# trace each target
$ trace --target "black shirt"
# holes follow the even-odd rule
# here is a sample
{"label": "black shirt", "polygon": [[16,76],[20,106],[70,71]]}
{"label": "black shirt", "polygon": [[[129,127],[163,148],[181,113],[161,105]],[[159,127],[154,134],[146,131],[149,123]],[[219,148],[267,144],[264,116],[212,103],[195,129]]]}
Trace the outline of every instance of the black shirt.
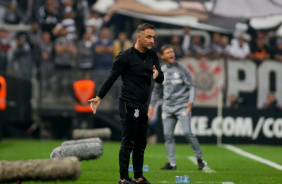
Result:
{"label": "black shirt", "polygon": [[126,50],[119,53],[114,62],[108,78],[104,83],[99,92],[98,95],[101,99],[105,96],[119,76],[121,75],[122,81],[122,85],[121,94],[120,98],[123,100],[132,102],[136,103],[140,105],[147,105],[149,100],[151,83],[151,80],[153,72],[153,66],[154,64],[159,73],[158,77],[154,80],[158,83],[162,83],[164,79],[163,73],[161,70],[157,55],[156,55],[155,51],[147,50],[145,54],[140,52],[132,46]]}

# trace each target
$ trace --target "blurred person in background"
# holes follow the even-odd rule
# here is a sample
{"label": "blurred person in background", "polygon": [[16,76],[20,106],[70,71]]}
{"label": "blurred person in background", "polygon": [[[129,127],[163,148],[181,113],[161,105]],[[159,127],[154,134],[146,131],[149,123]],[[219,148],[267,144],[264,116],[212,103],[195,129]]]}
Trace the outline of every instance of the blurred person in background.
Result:
{"label": "blurred person in background", "polygon": [[193,36],[190,45],[189,49],[186,55],[187,56],[194,57],[198,59],[200,59],[206,56],[206,55],[208,51],[203,44],[200,36]]}
{"label": "blurred person in background", "polygon": [[213,33],[212,38],[212,42],[210,43],[209,50],[209,56],[213,59],[219,59],[222,55],[224,51],[223,48],[221,41],[221,35],[222,34],[214,32],[216,33]]}
{"label": "blurred person in background", "polygon": [[222,55],[224,57],[228,57],[229,55],[230,44],[229,41],[229,37],[225,35],[221,36],[220,42],[223,50]]}
{"label": "blurred person in background", "polygon": [[242,35],[237,38],[238,39],[233,39],[231,43],[231,45],[229,49],[229,53],[230,57],[234,58],[239,60],[244,59],[249,55],[250,51],[249,44],[248,44],[246,36]]}
{"label": "blurred person in background", "polygon": [[55,0],[46,0],[45,5],[41,6],[38,11],[37,9],[36,12],[36,19],[39,23],[42,31],[44,32],[46,31],[50,33],[52,37],[51,37],[53,41],[55,39],[55,35],[53,35],[52,31],[55,26],[59,23],[61,19],[58,9],[58,5]]}
{"label": "blurred person in background", "polygon": [[90,14],[90,8],[88,0],[78,0],[74,1],[74,5],[76,14],[75,22],[76,20],[76,27],[79,40],[81,38],[83,38],[83,34],[85,33],[86,29],[85,22],[89,16]]}
{"label": "blurred person in background", "polygon": [[148,124],[148,135],[147,142],[151,144],[156,144],[158,140],[158,124],[159,120],[158,115],[161,111],[161,107],[163,102],[163,100],[158,100],[160,101],[157,101],[155,106],[154,107],[154,115],[153,117],[149,117]]}
{"label": "blurred person in background", "polygon": [[86,32],[89,32],[91,35],[91,40],[94,45],[95,45],[98,40],[99,36],[98,35],[98,29],[97,31],[95,23],[91,22],[92,21],[87,21],[86,28]]}
{"label": "blurred person in background", "polygon": [[94,50],[93,43],[91,39],[91,33],[87,32],[85,32],[82,40],[79,41],[77,45],[77,68],[87,70],[94,69]]}
{"label": "blurred person in background", "polygon": [[[158,83],[162,83],[164,78],[163,73],[162,73],[156,53],[151,49],[153,45],[155,36],[154,26],[147,23],[143,23],[138,26],[136,30],[136,36],[137,40],[135,45],[124,51],[119,54],[114,62],[109,76],[102,86],[97,96],[89,101],[94,114],[96,114],[98,106],[102,100],[121,74],[122,86],[120,98],[119,111],[121,119],[122,141],[119,155],[120,177],[118,184],[150,184],[143,175],[144,154],[147,143],[148,113],[148,107],[152,77]],[[130,180],[128,171],[131,151],[132,152],[134,175],[135,181]]]}
{"label": "blurred person in background", "polygon": [[20,10],[21,7],[18,6],[18,1],[16,0],[1,0],[0,7],[0,23],[5,24],[19,24],[21,20],[23,17],[24,13],[21,11]]}
{"label": "blurred person in background", "polygon": [[132,40],[127,39],[127,34],[125,32],[121,32],[118,34],[118,38],[116,40],[115,39],[113,43],[114,51],[114,57],[116,57],[119,53],[120,52],[125,50],[132,46],[134,44],[130,41]]}
{"label": "blurred person in background", "polygon": [[85,22],[85,24],[86,26],[90,24],[94,25],[97,31],[99,32],[102,27],[103,23],[103,19],[97,11],[91,10],[93,11],[91,11],[89,16]]}
{"label": "blurred person in background", "polygon": [[5,71],[7,70],[8,60],[8,55],[7,57],[8,51],[9,51],[11,47],[7,39],[8,38],[6,38],[9,33],[9,31],[2,29],[0,29],[0,70]]}
{"label": "blurred person in background", "polygon": [[89,105],[88,100],[94,97],[95,93],[95,82],[89,79],[92,77],[87,73],[84,73],[81,79],[79,80],[74,81],[73,86],[73,94],[75,102],[74,103],[76,115],[73,122],[73,128],[75,129],[88,128],[93,128],[93,122],[94,120],[91,107]]}
{"label": "blurred person in background", "polygon": [[39,26],[38,22],[34,21],[31,24],[31,30],[32,31],[28,32],[28,42],[29,42],[32,54],[32,58],[37,68],[39,67],[40,59],[40,45],[39,47],[41,40],[42,36],[41,38],[42,33],[39,27]]}
{"label": "blurred person in background", "polygon": [[114,53],[113,41],[110,37],[110,29],[106,27],[103,27],[101,30],[101,37],[100,37],[95,45],[95,49],[94,47],[95,53],[95,69],[100,70],[110,70],[113,62],[113,51]]}
{"label": "blurred person in background", "polygon": [[66,38],[69,40],[74,41],[76,41],[77,37],[76,23],[74,18],[72,18],[72,12],[66,12],[63,17],[64,17],[60,23],[58,23],[52,31],[53,35],[57,37],[60,35],[60,32],[62,28],[65,28],[67,32]]}
{"label": "blurred person in background", "polygon": [[190,143],[193,151],[198,163],[198,169],[201,170],[206,166],[197,138],[192,134],[191,129],[191,112],[195,97],[195,89],[189,69],[185,66],[175,61],[175,54],[173,49],[171,45],[163,45],[161,49],[161,58],[166,61],[166,65],[162,66],[162,70],[164,74],[164,82],[160,84],[155,83],[154,88],[152,92],[151,101],[148,110],[148,114],[149,118],[154,117],[154,109],[155,105],[158,100],[163,99],[162,112],[162,118],[164,133],[166,151],[167,151],[168,162],[165,166],[160,169],[165,170],[176,170],[175,149],[174,131],[177,121],[179,121],[182,130],[183,130],[185,137]]}
{"label": "blurred person in background", "polygon": [[189,53],[189,49],[191,40],[190,29],[189,27],[184,27],[183,32],[182,44],[182,48],[185,56],[186,55]]}
{"label": "blurred person in background", "polygon": [[41,56],[40,58],[39,71],[40,69],[39,75],[40,73],[41,95],[43,97],[50,97],[51,100],[52,92],[50,88],[52,79],[53,79],[54,73],[53,68],[54,70],[54,61],[53,63],[54,55],[54,45],[52,41],[51,40],[51,36],[49,32],[43,32],[42,35],[42,40],[40,44],[39,43],[40,55]]}
{"label": "blurred person in background", "polygon": [[55,27],[52,31],[53,35],[58,36],[62,27],[65,27],[67,32],[67,39],[70,40],[75,41],[77,38],[76,19],[76,13],[74,9],[73,8],[73,1],[71,0],[64,0],[63,3],[63,7],[61,15],[62,19]]}
{"label": "blurred person in background", "polygon": [[13,53],[13,66],[16,71],[17,73],[18,71],[18,76],[23,79],[26,80],[30,81],[32,77],[32,72],[34,64],[31,58],[30,46],[26,40],[26,37],[22,34],[18,34],[16,38],[16,46]]}
{"label": "blurred person in background", "polygon": [[280,106],[276,98],[274,93],[269,93],[267,97],[267,101],[263,104],[262,109],[272,109],[272,110],[276,109],[280,109]]}
{"label": "blurred person in background", "polygon": [[68,80],[65,76],[67,71],[72,68],[74,67],[77,53],[76,46],[72,40],[68,40],[67,37],[67,32],[65,27],[63,27],[60,31],[60,37],[57,38],[54,45],[55,45],[54,64],[55,73],[56,85],[56,89],[55,93],[56,97],[60,97],[63,100],[67,99],[67,95],[70,89],[68,88],[71,86],[67,86],[67,80]]}
{"label": "blurred person in background", "polygon": [[256,38],[256,42],[251,48],[251,52],[248,57],[249,58],[257,62],[258,64],[265,60],[270,58],[270,50],[266,44],[265,45],[265,40],[264,36],[261,36]]}
{"label": "blurred person in background", "polygon": [[239,108],[241,103],[240,102],[240,101],[236,95],[232,94],[231,96],[230,94],[229,101],[229,107],[232,108],[237,108],[235,109]]}
{"label": "blurred person in background", "polygon": [[180,41],[180,37],[176,35],[173,35],[171,39],[171,42],[170,43],[173,48],[175,53],[175,57],[176,59],[180,59],[183,58],[184,54],[183,50],[182,50]]}
{"label": "blurred person in background", "polygon": [[278,61],[282,62],[282,38],[278,38],[276,41],[276,47],[273,53],[273,58]]}
{"label": "blurred person in background", "polygon": [[72,40],[68,40],[67,37],[67,31],[65,27],[62,27],[60,30],[60,37],[58,37],[55,41],[55,56],[54,61],[56,70],[57,69],[70,69],[74,63],[74,62],[76,55],[76,49],[75,45]]}

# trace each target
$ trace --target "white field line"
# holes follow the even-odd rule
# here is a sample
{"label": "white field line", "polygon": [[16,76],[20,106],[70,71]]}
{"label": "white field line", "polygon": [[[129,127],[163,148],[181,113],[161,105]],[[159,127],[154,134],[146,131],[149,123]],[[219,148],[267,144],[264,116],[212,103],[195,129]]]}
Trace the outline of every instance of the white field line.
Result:
{"label": "white field line", "polygon": [[234,146],[230,145],[223,145],[226,149],[230,150],[238,154],[249,158],[267,165],[275,168],[279,170],[282,170],[282,166],[276,163],[265,159],[260,157],[244,151]]}
{"label": "white field line", "polygon": [[[216,171],[212,169],[207,166],[206,165],[203,169],[204,172],[211,173],[216,172]],[[198,164],[195,157],[193,156],[189,156],[188,159],[192,161],[195,165],[199,165]]]}

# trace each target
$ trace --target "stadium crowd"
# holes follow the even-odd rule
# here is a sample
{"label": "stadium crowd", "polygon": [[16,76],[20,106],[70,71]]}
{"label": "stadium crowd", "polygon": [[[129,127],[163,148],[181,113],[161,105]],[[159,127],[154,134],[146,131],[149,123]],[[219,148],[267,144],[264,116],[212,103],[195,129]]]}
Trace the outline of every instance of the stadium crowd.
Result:
{"label": "stadium crowd", "polygon": [[[134,22],[123,16],[110,12],[106,14],[102,14],[92,9],[92,7],[96,0],[2,0],[0,4],[0,24],[12,24],[16,25],[25,24],[32,26],[29,32],[11,32],[5,29],[0,29],[0,70],[16,74],[20,77],[27,80],[31,80],[34,70],[38,71],[36,75],[40,78],[49,78],[53,70],[68,70],[75,69],[93,71],[109,71],[115,57],[119,52],[128,48],[136,41],[130,38],[133,33]],[[209,32],[212,39],[208,46],[204,44],[204,38],[198,35],[191,35],[188,27],[183,28],[183,35],[171,35],[168,39],[160,37],[156,39],[155,48],[157,52],[163,43],[171,44],[175,50],[176,60],[187,56],[199,59],[205,58],[216,59],[227,57],[237,60],[251,59],[255,61],[259,64],[267,59],[273,59],[282,62],[282,38],[277,38],[271,34],[270,30],[264,31],[255,30],[247,23],[244,29],[238,28],[233,35],[223,34],[216,32]]]}

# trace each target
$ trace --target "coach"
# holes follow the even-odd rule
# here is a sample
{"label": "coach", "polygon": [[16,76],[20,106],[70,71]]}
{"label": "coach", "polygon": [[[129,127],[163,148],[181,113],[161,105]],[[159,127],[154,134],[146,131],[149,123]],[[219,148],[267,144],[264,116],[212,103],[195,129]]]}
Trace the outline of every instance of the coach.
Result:
{"label": "coach", "polygon": [[[117,184],[126,184],[130,183],[149,184],[149,182],[144,178],[143,173],[144,150],[145,150],[147,141],[146,140],[148,120],[148,116],[147,113],[149,100],[152,74],[154,80],[158,83],[162,83],[164,79],[163,73],[160,67],[157,55],[154,51],[150,50],[154,44],[155,32],[154,33],[155,26],[145,23],[138,26],[136,31],[137,37],[137,41],[135,45],[126,50],[119,53],[114,62],[109,76],[101,88],[97,96],[89,101],[95,115],[98,106],[103,98],[120,75],[122,79],[122,86],[119,107],[121,120],[122,140],[119,156],[120,174],[120,179]],[[134,176],[135,180],[131,182],[128,173],[128,169],[130,158],[130,154],[133,150],[133,160]]]}

